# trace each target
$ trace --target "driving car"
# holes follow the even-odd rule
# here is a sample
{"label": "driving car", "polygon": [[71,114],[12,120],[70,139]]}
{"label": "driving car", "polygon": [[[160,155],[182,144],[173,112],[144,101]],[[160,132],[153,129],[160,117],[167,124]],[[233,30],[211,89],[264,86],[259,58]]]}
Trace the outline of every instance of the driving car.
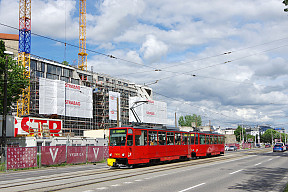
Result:
{"label": "driving car", "polygon": [[273,152],[284,152],[285,151],[284,147],[286,146],[279,144],[275,144],[273,148]]}
{"label": "driving car", "polygon": [[237,147],[235,146],[229,146],[228,151],[237,151]]}
{"label": "driving car", "polygon": [[225,146],[225,151],[228,151],[229,147],[230,146]]}

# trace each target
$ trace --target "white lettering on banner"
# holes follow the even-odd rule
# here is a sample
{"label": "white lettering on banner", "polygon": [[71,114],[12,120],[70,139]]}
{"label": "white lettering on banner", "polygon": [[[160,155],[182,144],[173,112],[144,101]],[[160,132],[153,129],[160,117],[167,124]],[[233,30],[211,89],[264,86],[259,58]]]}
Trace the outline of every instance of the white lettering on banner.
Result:
{"label": "white lettering on banner", "polygon": [[97,152],[96,153],[95,148],[93,148],[94,153],[95,157],[96,161],[97,160],[99,149],[100,148],[97,148]]}
{"label": "white lettering on banner", "polygon": [[84,156],[84,153],[72,153],[70,154],[69,155],[69,156],[73,157],[77,157],[80,156],[78,157]]}
{"label": "white lettering on banner", "polygon": [[[53,162],[54,163],[57,156],[58,151],[58,147],[56,150],[54,155],[51,147],[50,150],[49,148],[50,152]],[[55,148],[54,147],[54,149],[55,149]]]}
{"label": "white lettering on banner", "polygon": [[40,137],[43,132],[44,132],[50,135],[48,136],[60,136],[60,134],[62,131],[62,120],[48,119],[41,118],[23,117],[24,118],[19,117],[15,117],[14,126],[14,134],[15,138],[17,135],[31,135],[38,134]]}

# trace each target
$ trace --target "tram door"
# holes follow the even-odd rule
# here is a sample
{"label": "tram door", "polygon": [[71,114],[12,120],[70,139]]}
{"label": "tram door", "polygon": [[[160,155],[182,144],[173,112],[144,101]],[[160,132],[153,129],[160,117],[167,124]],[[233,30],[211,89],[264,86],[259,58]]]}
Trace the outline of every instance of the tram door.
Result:
{"label": "tram door", "polygon": [[133,131],[132,129],[128,129],[127,138],[127,149],[128,159],[134,158],[133,157],[134,153],[133,149],[134,149],[133,145],[134,147],[133,136]]}

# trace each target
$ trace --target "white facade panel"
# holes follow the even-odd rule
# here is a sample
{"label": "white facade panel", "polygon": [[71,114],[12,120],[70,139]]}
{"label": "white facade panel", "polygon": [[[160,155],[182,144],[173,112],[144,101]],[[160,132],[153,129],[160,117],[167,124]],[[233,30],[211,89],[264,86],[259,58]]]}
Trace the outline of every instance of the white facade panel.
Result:
{"label": "white facade panel", "polygon": [[76,117],[88,118],[92,118],[93,112],[92,88],[87,87],[68,83],[58,80],[52,80],[43,78],[39,78],[39,114],[55,114]]}
{"label": "white facade panel", "polygon": [[[120,110],[120,93],[116,92],[109,91],[109,120],[117,120],[117,99],[118,97],[118,102],[119,108]],[[120,114],[119,112],[119,116],[120,118]]]}
{"label": "white facade panel", "polygon": [[[129,100],[129,108],[131,108],[135,102],[140,101],[147,101],[147,103],[140,104],[136,104],[139,106],[135,108],[135,111],[139,117],[141,121],[141,122],[145,123],[162,124],[167,124],[167,104],[164,102],[149,100],[139,97],[130,97]],[[136,122],[136,120],[130,109],[129,114],[129,122]]]}

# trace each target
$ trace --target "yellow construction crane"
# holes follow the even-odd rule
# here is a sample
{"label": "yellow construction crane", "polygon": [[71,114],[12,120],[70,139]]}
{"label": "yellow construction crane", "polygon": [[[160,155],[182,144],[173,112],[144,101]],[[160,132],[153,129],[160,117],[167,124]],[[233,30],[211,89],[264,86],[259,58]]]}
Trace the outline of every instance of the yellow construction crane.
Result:
{"label": "yellow construction crane", "polygon": [[[30,62],[31,40],[31,0],[19,0],[19,37],[18,64],[24,66],[25,70],[24,74],[26,78],[30,79]],[[17,115],[18,117],[24,115],[29,115],[30,107],[30,81],[29,84],[27,88],[23,90],[22,96],[20,98],[17,102]]]}
{"label": "yellow construction crane", "polygon": [[78,62],[78,68],[82,70],[87,70],[87,56],[88,54],[86,52],[86,0],[79,0],[79,45]]}

